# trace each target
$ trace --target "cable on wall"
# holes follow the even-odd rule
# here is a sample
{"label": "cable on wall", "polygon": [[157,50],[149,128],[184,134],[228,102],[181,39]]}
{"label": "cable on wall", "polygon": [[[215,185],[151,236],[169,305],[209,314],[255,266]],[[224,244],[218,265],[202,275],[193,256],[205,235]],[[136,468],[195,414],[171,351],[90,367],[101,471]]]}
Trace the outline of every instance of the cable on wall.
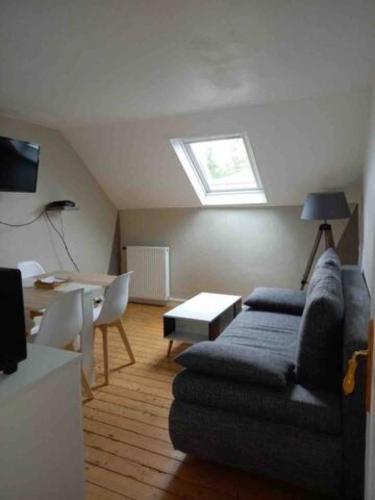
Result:
{"label": "cable on wall", "polygon": [[78,272],[80,271],[79,267],[76,263],[70,252],[70,251],[66,242],[64,236],[52,221],[48,213],[49,212],[45,210],[44,212],[47,220],[53,229],[59,237],[63,245],[68,256],[76,271]]}
{"label": "cable on wall", "polygon": [[15,224],[9,223],[2,221],[0,221],[0,225],[3,225],[8,227],[12,227],[14,228],[27,226],[32,224],[41,218],[44,214],[46,210],[44,208],[43,210],[38,216],[31,220],[25,223]]}
{"label": "cable on wall", "polygon": [[72,256],[65,239],[64,232],[63,222],[61,220],[61,231],[57,228],[51,219],[45,207],[39,214],[38,216],[28,222],[17,224],[8,223],[0,220],[0,224],[8,227],[17,228],[24,227],[32,224],[39,220],[44,214],[47,221],[55,232],[56,232],[60,239],[68,256],[69,259],[73,265],[76,271],[78,272],[80,271],[79,267],[76,263]]}

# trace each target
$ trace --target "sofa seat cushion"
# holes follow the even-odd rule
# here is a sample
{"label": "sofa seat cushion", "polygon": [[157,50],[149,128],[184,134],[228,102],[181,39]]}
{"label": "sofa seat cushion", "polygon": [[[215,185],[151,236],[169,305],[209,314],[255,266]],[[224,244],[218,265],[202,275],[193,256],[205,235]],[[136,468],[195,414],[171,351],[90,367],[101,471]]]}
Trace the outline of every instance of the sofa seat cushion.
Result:
{"label": "sofa seat cushion", "polygon": [[294,363],[296,359],[296,354],[298,338],[298,331],[301,319],[299,316],[292,315],[251,310],[247,310],[240,313],[230,324],[218,338],[215,342],[220,342],[263,349],[267,350],[271,353],[279,355]]}
{"label": "sofa seat cushion", "polygon": [[247,298],[244,303],[250,307],[257,310],[275,312],[298,315],[302,315],[306,300],[306,293],[302,291],[292,289],[282,288],[257,287]]}
{"label": "sofa seat cushion", "polygon": [[341,433],[341,399],[339,394],[316,390],[309,390],[299,385],[291,384],[283,390],[274,390],[197,373],[190,370],[184,370],[175,377],[173,385],[173,396],[178,400],[200,406],[216,408],[237,414],[246,415],[261,420],[268,420],[280,424],[287,424],[301,428],[324,433],[336,435]]}
{"label": "sofa seat cushion", "polygon": [[226,343],[204,341],[196,344],[184,351],[175,358],[175,362],[185,367],[197,372],[207,374],[247,383],[280,389],[285,388],[293,373],[294,364],[282,356],[273,353],[268,350],[233,344],[230,345]]}

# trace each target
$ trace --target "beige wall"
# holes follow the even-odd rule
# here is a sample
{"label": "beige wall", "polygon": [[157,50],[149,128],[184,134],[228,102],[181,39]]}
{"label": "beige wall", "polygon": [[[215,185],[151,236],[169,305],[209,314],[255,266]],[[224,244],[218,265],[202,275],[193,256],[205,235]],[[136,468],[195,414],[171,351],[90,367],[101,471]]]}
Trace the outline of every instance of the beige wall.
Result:
{"label": "beige wall", "polygon": [[[300,221],[301,207],[260,208],[164,209],[126,210],[120,212],[122,245],[154,245],[169,246],[171,250],[171,293],[173,298],[186,298],[202,291],[240,294],[245,296],[256,286],[298,287],[319,223]],[[333,225],[336,239],[340,237],[346,222],[339,221]]]}
{"label": "beige wall", "polygon": [[[55,130],[2,116],[0,116],[0,135],[38,143],[41,145],[41,151],[37,192],[33,194],[11,193],[0,193],[0,220],[13,223],[20,223],[30,220],[38,214],[46,203],[54,200],[71,199],[79,205],[80,211],[64,212],[63,217],[66,238],[72,253],[81,269],[87,271],[107,271],[110,260],[117,211],[60,132]],[[15,266],[18,260],[31,259],[37,260],[48,270],[59,268],[71,269],[71,265],[62,247],[61,243],[43,218],[30,226],[15,229],[0,225],[0,266]],[[53,219],[58,226],[61,224],[60,215],[54,215]]]}
{"label": "beige wall", "polygon": [[372,109],[370,127],[369,141],[367,161],[365,169],[364,180],[363,222],[363,243],[362,264],[366,278],[372,297],[375,297],[375,261],[374,257],[375,247],[375,84],[373,90]]}

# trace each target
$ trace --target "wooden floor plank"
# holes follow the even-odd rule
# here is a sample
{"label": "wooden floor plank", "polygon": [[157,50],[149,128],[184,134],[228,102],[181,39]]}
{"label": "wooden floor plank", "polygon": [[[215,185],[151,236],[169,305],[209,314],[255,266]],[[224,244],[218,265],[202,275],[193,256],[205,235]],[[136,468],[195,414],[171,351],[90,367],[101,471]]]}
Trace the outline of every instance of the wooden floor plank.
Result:
{"label": "wooden floor plank", "polygon": [[153,404],[149,404],[143,401],[139,401],[123,397],[103,391],[97,391],[95,394],[95,400],[105,401],[114,404],[118,405],[120,407],[128,408],[141,411],[147,413],[145,414],[161,417],[168,418],[169,412],[169,408],[165,408],[157,406]]}
{"label": "wooden floor plank", "polygon": [[[132,374],[140,376],[146,379],[157,380],[163,382],[171,383],[171,373],[166,372],[166,374],[163,374],[161,369],[156,371],[154,366],[148,369],[142,369],[140,363],[134,364],[120,370],[117,369],[114,362],[112,369],[123,373],[124,370],[129,370]],[[99,360],[98,365],[98,370],[102,364]],[[173,374],[176,372],[173,370]]]}
{"label": "wooden floor plank", "polygon": [[88,481],[101,487],[135,500],[143,500],[147,499],[160,500],[177,500],[179,497],[163,490],[148,485],[141,481],[127,475],[114,472],[104,467],[99,467],[89,463],[86,463],[86,476]]}
{"label": "wooden floor plank", "polygon": [[111,383],[110,385],[101,387],[98,391],[116,395],[122,398],[125,398],[131,400],[143,402],[149,405],[152,405],[157,407],[169,409],[170,408],[171,400],[163,398],[159,398],[156,396],[145,394],[141,392],[127,389],[119,386],[115,386]]}
{"label": "wooden floor plank", "polygon": [[185,460],[185,455],[177,450],[174,450],[171,444],[160,440],[141,435],[125,428],[121,428],[107,424],[104,417],[102,422],[96,420],[84,418],[84,429],[90,432],[95,432],[113,440],[124,442],[146,450],[150,450],[155,453],[181,461]]}
{"label": "wooden floor plank", "polygon": [[[142,370],[145,375],[150,379],[150,376],[159,374],[170,380],[177,372],[183,370],[171,359],[161,366],[155,362],[155,358],[141,359],[138,356],[135,364],[130,364],[129,359],[126,355],[122,355],[116,352],[111,353],[110,366],[110,370],[118,370],[121,365],[132,371],[138,370],[138,371]],[[95,351],[96,365],[99,372],[102,370],[103,360],[103,355],[101,349],[97,348]]]}
{"label": "wooden floor plank", "polygon": [[86,405],[84,412],[86,418],[102,422],[108,423],[113,426],[123,429],[129,430],[137,434],[159,440],[169,445],[170,443],[168,431],[161,429],[145,423],[122,416],[115,415]]}
{"label": "wooden floor plank", "polygon": [[214,490],[195,483],[183,480],[174,475],[168,474],[140,464],[126,458],[120,457],[97,448],[93,448],[87,445],[86,452],[86,460],[90,463],[131,478],[148,485],[181,497],[194,500],[230,500],[233,496],[229,497],[218,490]]}
{"label": "wooden floor plank", "polygon": [[218,476],[217,468],[209,467],[204,462],[194,464],[184,463],[174,459],[161,456],[152,452],[122,442],[109,439],[93,432],[86,433],[85,443],[90,447],[100,449],[121,457],[129,459],[158,471],[173,475],[190,482],[199,484],[223,493],[228,497],[232,497],[236,488],[237,478],[226,471]]}
{"label": "wooden floor plank", "polygon": [[145,409],[142,410],[134,409],[120,405],[116,403],[101,400],[100,397],[88,402],[85,408],[91,408],[118,416],[144,423],[166,431],[168,430],[168,420],[167,416],[157,416],[150,413]]}
{"label": "wooden floor plank", "polygon": [[85,495],[87,500],[127,500],[130,498],[125,496],[111,491],[105,488],[103,488],[87,481],[86,482],[86,488]]}
{"label": "wooden floor plank", "polygon": [[172,393],[171,388],[165,388],[155,387],[149,386],[147,382],[143,381],[135,381],[124,375],[123,374],[111,373],[110,377],[112,385],[126,388],[135,391],[139,391],[145,394],[151,395],[170,400],[172,397]]}

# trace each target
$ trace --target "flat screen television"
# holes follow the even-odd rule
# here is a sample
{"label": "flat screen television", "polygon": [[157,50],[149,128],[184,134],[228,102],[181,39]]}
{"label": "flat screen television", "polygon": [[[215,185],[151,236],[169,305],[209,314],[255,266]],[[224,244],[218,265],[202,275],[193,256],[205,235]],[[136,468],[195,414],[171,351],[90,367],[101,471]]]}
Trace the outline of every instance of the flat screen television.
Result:
{"label": "flat screen television", "polygon": [[36,192],[40,146],[36,144],[3,137],[0,137],[0,191],[11,192],[27,192],[31,193]]}

